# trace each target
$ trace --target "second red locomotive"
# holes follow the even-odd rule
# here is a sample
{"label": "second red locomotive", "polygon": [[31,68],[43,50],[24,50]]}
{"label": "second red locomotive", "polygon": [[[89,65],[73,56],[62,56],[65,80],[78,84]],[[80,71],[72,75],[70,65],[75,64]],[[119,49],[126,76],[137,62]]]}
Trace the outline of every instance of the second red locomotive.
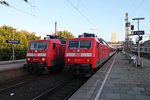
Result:
{"label": "second red locomotive", "polygon": [[100,65],[105,61],[114,53],[115,53],[115,49],[111,47],[102,39],[97,38],[97,36],[93,34],[83,33],[85,34],[81,35],[77,38],[69,39],[66,44],[65,57],[65,66],[64,70],[67,72],[71,72],[76,74],[80,73],[79,74],[91,73],[92,74],[98,67]]}

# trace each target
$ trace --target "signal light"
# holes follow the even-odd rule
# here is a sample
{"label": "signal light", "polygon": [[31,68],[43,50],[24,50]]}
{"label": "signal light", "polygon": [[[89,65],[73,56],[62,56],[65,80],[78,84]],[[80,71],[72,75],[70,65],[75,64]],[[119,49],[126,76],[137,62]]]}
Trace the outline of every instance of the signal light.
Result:
{"label": "signal light", "polygon": [[139,36],[139,41],[143,40],[142,39],[142,36]]}
{"label": "signal light", "polygon": [[131,25],[131,30],[134,30],[134,25]]}

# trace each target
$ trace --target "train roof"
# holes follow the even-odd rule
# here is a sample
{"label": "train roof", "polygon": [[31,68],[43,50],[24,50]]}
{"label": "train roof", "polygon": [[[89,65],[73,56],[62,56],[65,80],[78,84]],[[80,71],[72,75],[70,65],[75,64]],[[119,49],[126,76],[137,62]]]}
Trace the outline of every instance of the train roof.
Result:
{"label": "train roof", "polygon": [[51,39],[49,40],[32,40],[29,42],[51,42],[61,44],[66,44],[64,43],[63,42],[61,39]]}
{"label": "train roof", "polygon": [[51,42],[61,44],[66,44],[66,39],[65,38],[54,35],[46,35],[46,38],[45,36],[43,40],[32,40],[29,42],[45,42],[43,41],[47,42]]}
{"label": "train roof", "polygon": [[93,33],[85,33],[87,32],[83,33],[84,34],[77,36],[79,37],[71,40],[76,40],[74,39],[79,40],[87,40],[91,39],[95,40],[100,43],[106,45],[108,45],[108,43],[101,38],[98,38],[97,35],[96,35]]}
{"label": "train roof", "polygon": [[72,38],[68,40],[94,40],[98,42],[99,43],[106,45],[108,45],[108,43],[101,38],[93,37],[80,37],[76,38]]}
{"label": "train roof", "polygon": [[90,37],[84,37],[80,38],[82,37],[79,37],[75,38],[71,38],[67,40],[88,40],[91,39],[89,40],[93,39],[94,40],[96,38]]}

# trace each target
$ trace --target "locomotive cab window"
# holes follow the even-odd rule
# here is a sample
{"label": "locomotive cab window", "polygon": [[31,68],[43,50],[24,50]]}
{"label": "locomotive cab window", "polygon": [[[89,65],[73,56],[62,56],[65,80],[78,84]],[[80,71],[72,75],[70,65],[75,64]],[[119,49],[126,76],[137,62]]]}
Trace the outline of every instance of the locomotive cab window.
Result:
{"label": "locomotive cab window", "polygon": [[79,42],[80,41],[69,41],[69,45],[68,48],[78,48]]}
{"label": "locomotive cab window", "polygon": [[87,48],[87,49],[91,48],[91,41],[89,40],[82,40],[80,41],[69,41],[69,45],[68,48]]}
{"label": "locomotive cab window", "polygon": [[38,43],[38,50],[45,50],[47,46],[47,43],[45,42],[40,42],[42,43]]}
{"label": "locomotive cab window", "polygon": [[37,47],[37,42],[31,42],[29,46],[30,51],[31,50],[35,50]]}
{"label": "locomotive cab window", "polygon": [[29,46],[29,49],[32,50],[45,50],[47,47],[47,42],[31,42]]}
{"label": "locomotive cab window", "polygon": [[80,48],[91,48],[91,41],[87,40],[85,41],[80,41]]}

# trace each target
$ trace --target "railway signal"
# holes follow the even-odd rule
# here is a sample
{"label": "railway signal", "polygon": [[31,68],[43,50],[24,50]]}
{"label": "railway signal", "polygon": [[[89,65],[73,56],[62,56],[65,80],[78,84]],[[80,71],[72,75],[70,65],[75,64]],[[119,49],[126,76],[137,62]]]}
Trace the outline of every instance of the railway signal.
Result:
{"label": "railway signal", "polygon": [[131,25],[131,30],[134,30],[134,25]]}

